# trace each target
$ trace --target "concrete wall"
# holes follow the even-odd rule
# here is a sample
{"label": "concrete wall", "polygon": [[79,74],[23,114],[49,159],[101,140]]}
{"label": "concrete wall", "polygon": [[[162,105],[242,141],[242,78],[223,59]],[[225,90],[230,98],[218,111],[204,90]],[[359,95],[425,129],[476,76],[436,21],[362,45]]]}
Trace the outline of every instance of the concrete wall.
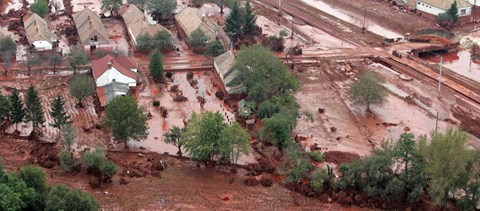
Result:
{"label": "concrete wall", "polygon": [[113,68],[109,69],[102,75],[98,78],[96,79],[96,83],[97,87],[101,87],[106,85],[110,83],[115,79],[115,81],[123,83],[126,83],[130,86],[128,87],[132,87],[136,86],[136,80],[135,80],[124,75],[114,68],[112,67]]}

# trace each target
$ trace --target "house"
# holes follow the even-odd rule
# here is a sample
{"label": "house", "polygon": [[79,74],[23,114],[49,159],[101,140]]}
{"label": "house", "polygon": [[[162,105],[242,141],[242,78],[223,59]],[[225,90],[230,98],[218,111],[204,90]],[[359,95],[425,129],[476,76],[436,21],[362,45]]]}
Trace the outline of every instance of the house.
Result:
{"label": "house", "polygon": [[100,59],[92,61],[92,74],[96,84],[97,89],[96,89],[99,100],[102,107],[104,107],[113,97],[126,95],[131,87],[136,87],[137,83],[137,78],[138,64],[132,59],[130,57],[122,56],[113,57],[108,54]]}
{"label": "house", "polygon": [[150,24],[147,19],[144,13],[134,5],[127,5],[122,7],[119,12],[123,19],[127,28],[129,37],[133,45],[136,49],[138,37],[145,35],[153,36],[158,32],[164,30],[172,34],[172,33],[160,24]]}
{"label": "house", "polygon": [[240,95],[246,93],[246,88],[240,81],[238,74],[237,69],[232,66],[234,66],[235,58],[234,54],[230,51],[225,53],[214,58],[214,67],[224,86],[226,92],[229,96],[236,95]]}
{"label": "house", "polygon": [[110,49],[110,43],[107,31],[98,15],[88,8],[85,9],[77,13],[73,17],[80,40],[80,44],[86,49],[93,50],[97,48],[105,48]]}
{"label": "house", "polygon": [[421,14],[422,16],[432,20],[434,20],[438,14],[446,12],[451,6],[455,1],[457,2],[458,14],[460,22],[466,22],[470,21],[472,12],[472,5],[467,0],[417,0],[416,7],[417,14]]}
{"label": "house", "polygon": [[184,36],[189,38],[192,32],[198,29],[202,30],[208,38],[207,42],[216,40],[221,30],[221,27],[204,15],[203,16],[198,8],[187,7],[175,15],[175,19],[178,25],[180,30],[184,35]]}
{"label": "house", "polygon": [[35,13],[33,13],[24,17],[24,26],[26,33],[26,37],[31,47],[38,51],[45,51],[52,50],[58,39],[56,35],[50,30],[46,21]]}
{"label": "house", "polygon": [[129,91],[129,84],[113,81],[112,82],[102,87],[97,87],[96,91],[99,99],[100,105],[101,107],[105,107],[113,98],[120,96],[124,96],[128,95]]}

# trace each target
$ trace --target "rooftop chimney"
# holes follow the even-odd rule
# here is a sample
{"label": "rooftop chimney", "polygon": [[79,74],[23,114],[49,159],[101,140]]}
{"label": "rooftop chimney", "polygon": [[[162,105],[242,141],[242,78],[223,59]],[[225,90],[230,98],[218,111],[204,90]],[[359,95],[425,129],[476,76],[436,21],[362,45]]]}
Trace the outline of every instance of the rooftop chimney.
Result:
{"label": "rooftop chimney", "polygon": [[93,29],[92,22],[93,21],[89,21],[90,29]]}
{"label": "rooftop chimney", "polygon": [[113,61],[113,57],[108,63],[108,69],[111,69],[112,67]]}
{"label": "rooftop chimney", "polygon": [[37,34],[39,31],[38,27],[37,26],[36,29],[35,27]]}

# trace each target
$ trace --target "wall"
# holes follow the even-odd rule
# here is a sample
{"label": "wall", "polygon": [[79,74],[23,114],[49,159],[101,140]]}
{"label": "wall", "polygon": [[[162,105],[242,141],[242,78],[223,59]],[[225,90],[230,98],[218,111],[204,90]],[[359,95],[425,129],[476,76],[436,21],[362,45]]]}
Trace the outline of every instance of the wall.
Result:
{"label": "wall", "polygon": [[136,86],[136,80],[130,78],[122,74],[114,68],[112,68],[108,70],[102,75],[100,77],[96,79],[96,83],[97,87],[101,87],[106,85],[110,83],[115,79],[115,81],[124,83],[128,83],[129,86],[132,87]]}
{"label": "wall", "polygon": [[[421,11],[427,13],[431,14],[435,16],[446,11],[442,10],[444,9],[437,8],[421,1],[417,1],[416,8],[416,9]],[[471,7],[465,7],[461,8],[458,8],[458,13],[459,17],[472,15],[471,14]],[[461,14],[462,9],[463,10],[465,10],[465,14]]]}

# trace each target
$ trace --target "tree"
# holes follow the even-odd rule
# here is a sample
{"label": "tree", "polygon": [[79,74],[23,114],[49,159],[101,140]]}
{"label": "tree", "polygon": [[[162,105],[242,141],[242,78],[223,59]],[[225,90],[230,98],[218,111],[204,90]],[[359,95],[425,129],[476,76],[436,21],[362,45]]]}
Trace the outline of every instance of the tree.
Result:
{"label": "tree", "polygon": [[193,47],[194,51],[197,51],[205,46],[206,41],[207,43],[208,38],[203,31],[199,28],[198,28],[190,34],[190,38],[189,41],[191,46]]}
{"label": "tree", "polygon": [[219,153],[219,145],[218,141],[223,130],[227,126],[222,115],[217,112],[208,112],[197,114],[199,113],[194,112],[190,118],[184,132],[182,136],[182,141],[184,148],[194,160],[207,161],[212,161],[214,156]]}
{"label": "tree", "polygon": [[172,36],[169,32],[165,30],[162,30],[158,32],[153,36],[153,42],[156,48],[157,48],[161,50],[171,50],[173,47],[173,41]]}
{"label": "tree", "polygon": [[31,68],[39,64],[41,61],[38,55],[36,54],[28,54],[26,58],[26,59],[23,64],[27,67],[28,72],[28,76],[32,75],[31,74]]}
{"label": "tree", "polygon": [[83,192],[77,189],[71,189],[66,186],[62,184],[54,187],[52,189],[49,193],[46,202],[45,211],[68,210],[87,210],[91,211],[95,210],[99,210],[99,206],[98,203],[92,195],[88,193]]}
{"label": "tree", "polygon": [[322,192],[324,188],[323,187],[325,182],[329,180],[329,176],[327,172],[323,169],[316,169],[316,170],[312,172],[310,180],[310,185],[314,191],[318,192]]}
{"label": "tree", "polygon": [[381,105],[385,102],[387,94],[385,89],[380,82],[375,73],[370,71],[367,71],[360,74],[358,81],[354,82],[351,86],[350,91],[350,98],[354,104],[366,105],[367,109],[367,112],[370,112],[370,105]]}
{"label": "tree", "polygon": [[164,142],[172,144],[176,147],[178,148],[178,150],[177,155],[182,156],[182,153],[181,148],[183,144],[181,141],[182,132],[184,132],[179,127],[175,126],[174,127],[164,134]]}
{"label": "tree", "polygon": [[220,135],[219,144],[219,153],[223,159],[225,159],[235,164],[237,164],[239,158],[241,153],[248,155],[250,147],[249,143],[250,135],[236,122],[229,126],[224,128]]}
{"label": "tree", "polygon": [[110,16],[113,16],[118,14],[118,12],[119,8],[123,5],[122,0],[102,0],[102,4],[101,9],[103,12],[110,12]]}
{"label": "tree", "polygon": [[77,164],[70,151],[62,150],[59,154],[58,156],[60,161],[60,168],[64,171],[71,171]]}
{"label": "tree", "polygon": [[176,0],[150,0],[146,1],[146,9],[147,9],[160,15],[161,18],[165,18],[172,13],[176,9],[177,5],[177,4]]}
{"label": "tree", "polygon": [[117,165],[111,161],[104,161],[100,166],[101,177],[101,181],[103,185],[103,182],[110,182],[112,177],[117,173],[118,169]]}
{"label": "tree", "polygon": [[458,20],[458,14],[457,1],[453,1],[453,2],[450,7],[446,12],[446,13],[452,18],[453,22],[457,22]]}
{"label": "tree", "polygon": [[26,183],[27,187],[30,187],[34,189],[38,194],[43,196],[45,195],[47,191],[46,174],[40,167],[32,165],[28,165],[21,168],[18,172],[18,178],[22,180]]}
{"label": "tree", "polygon": [[145,8],[145,6],[148,0],[127,0],[128,5],[129,4],[133,4],[139,8],[140,10],[144,10]]}
{"label": "tree", "polygon": [[83,105],[82,100],[87,97],[92,95],[95,91],[94,82],[92,78],[88,76],[84,75],[77,75],[72,78],[69,82],[69,94],[78,99],[78,105],[83,108]]}
{"label": "tree", "polygon": [[242,49],[236,58],[234,67],[238,69],[238,75],[240,80],[247,88],[248,100],[252,100],[258,104],[275,96],[284,96],[297,90],[299,87],[298,81],[280,60],[269,50],[261,46],[251,46]]}
{"label": "tree", "polygon": [[11,104],[8,98],[9,97],[3,96],[5,95],[0,94],[0,122],[3,122],[3,120],[8,119],[10,113],[12,109]]}
{"label": "tree", "polygon": [[2,62],[2,66],[4,69],[4,76],[7,76],[10,65],[11,67],[12,62],[12,58],[15,54],[17,49],[17,47],[14,40],[10,37],[6,36],[8,37],[0,38],[0,54]]}
{"label": "tree", "polygon": [[32,123],[33,131],[36,132],[39,126],[40,125],[41,125],[45,122],[45,118],[42,104],[40,99],[38,95],[38,92],[32,84],[28,89],[26,93],[25,102],[26,111],[25,120],[27,121],[31,121]]}
{"label": "tree", "polygon": [[154,47],[155,49],[153,42],[153,38],[148,34],[142,34],[144,35],[140,35],[137,40],[137,48],[139,51],[146,52],[152,50]]}
{"label": "tree", "polygon": [[53,73],[56,74],[56,69],[57,65],[61,64],[61,63],[63,60],[63,58],[59,53],[55,52],[50,56],[49,61],[49,63],[52,67],[53,65]]}
{"label": "tree", "polygon": [[111,100],[109,104],[106,108],[106,116],[104,122],[111,130],[114,138],[124,143],[125,148],[127,148],[127,142],[130,140],[137,140],[145,138],[148,135],[147,118],[142,107],[141,108],[132,96],[123,96],[121,97],[117,97]]}
{"label": "tree", "polygon": [[261,119],[265,118],[269,118],[275,114],[280,112],[280,106],[276,104],[271,102],[270,100],[266,100],[259,105],[257,112],[257,117],[261,118]]}
{"label": "tree", "polygon": [[70,120],[70,116],[71,117],[65,109],[65,101],[61,95],[57,93],[57,95],[52,103],[51,108],[50,114],[53,119],[53,123],[50,124],[51,126],[59,129],[63,127],[65,125],[70,124],[73,122]]}
{"label": "tree", "polygon": [[238,37],[242,35],[242,30],[243,22],[244,20],[237,2],[235,2],[231,11],[225,20],[225,31],[227,34],[232,40],[234,42]]}
{"label": "tree", "polygon": [[257,17],[256,16],[252,11],[250,0],[247,0],[245,7],[244,24],[242,30],[244,35],[252,35],[256,27],[256,21]]}
{"label": "tree", "polygon": [[70,124],[67,124],[60,127],[61,142],[61,146],[62,146],[64,150],[66,150],[70,152],[75,141],[77,134],[76,128]]}
{"label": "tree", "polygon": [[9,118],[11,123],[15,124],[15,129],[17,132],[17,124],[23,122],[24,119],[26,114],[22,100],[19,95],[19,94],[18,90],[14,89],[12,92],[12,93],[9,98],[10,98],[10,102],[12,107]]}
{"label": "tree", "polygon": [[425,171],[429,179],[429,192],[434,202],[440,205],[446,205],[450,193],[455,193],[459,189],[465,174],[468,161],[472,159],[472,151],[466,148],[468,134],[462,131],[449,128],[445,133],[437,132],[432,132],[429,144],[426,137],[421,137],[419,143],[419,150],[425,161]]}
{"label": "tree", "polygon": [[83,51],[79,50],[76,50],[71,53],[71,54],[67,59],[74,72],[74,75],[76,75],[78,68],[82,66],[82,65],[86,65],[88,62],[88,58],[87,54]]}
{"label": "tree", "polygon": [[291,131],[295,123],[295,119],[294,119],[289,116],[277,113],[277,114],[272,115],[272,117],[262,120],[264,125],[261,131],[261,137],[267,140],[272,141],[280,149],[286,148],[292,139],[291,135]]}
{"label": "tree", "polygon": [[99,169],[103,162],[105,162],[106,158],[105,153],[103,150],[98,149],[94,149],[85,153],[82,158],[83,160],[83,164],[89,169]]}
{"label": "tree", "polygon": [[158,83],[162,81],[163,81],[163,70],[162,57],[159,51],[157,50],[152,54],[149,67],[150,73],[150,74],[155,82]]}
{"label": "tree", "polygon": [[31,4],[29,8],[30,10],[31,11],[37,14],[41,17],[43,18],[48,14],[49,10],[47,2],[44,0],[34,0],[36,1],[32,4]]}
{"label": "tree", "polygon": [[214,40],[216,41],[211,41],[211,42],[207,44],[206,49],[206,55],[213,57],[216,57],[226,52],[224,47],[222,43],[219,41]]}
{"label": "tree", "polygon": [[43,210],[43,200],[42,196],[37,193],[32,187],[28,187],[26,183],[22,180],[11,174],[5,173],[0,179],[0,210]]}
{"label": "tree", "polygon": [[286,165],[287,172],[286,179],[287,183],[298,183],[302,181],[302,180],[313,167],[309,160],[308,159],[306,153],[297,144],[292,141],[288,146],[286,149],[286,156],[288,157]]}

